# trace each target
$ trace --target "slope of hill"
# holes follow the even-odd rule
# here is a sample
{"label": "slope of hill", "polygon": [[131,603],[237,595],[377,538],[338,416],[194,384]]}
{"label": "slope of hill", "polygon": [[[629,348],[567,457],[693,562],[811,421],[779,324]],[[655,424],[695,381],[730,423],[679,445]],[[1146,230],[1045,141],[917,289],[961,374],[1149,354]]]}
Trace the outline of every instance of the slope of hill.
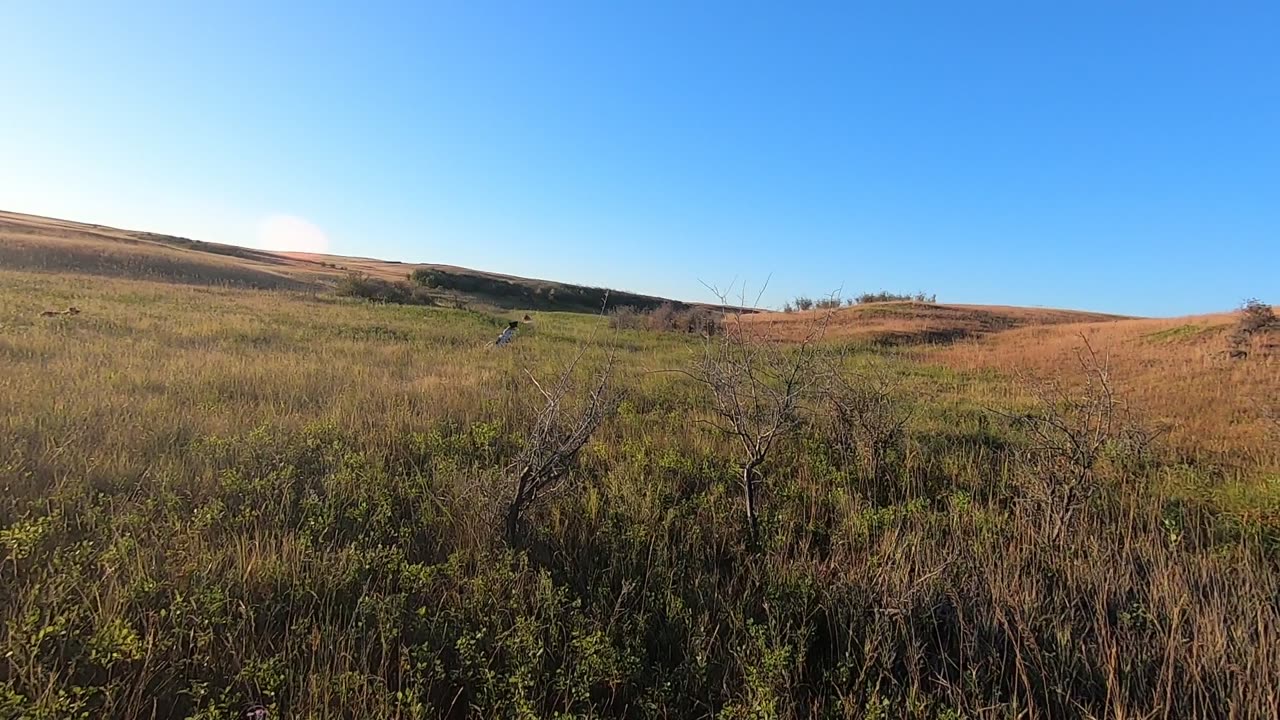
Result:
{"label": "slope of hill", "polygon": [[271,253],[144,232],[140,232],[0,211],[0,267],[11,269],[78,273],[191,284],[286,289],[305,289],[316,286],[318,278],[308,265]]}
{"label": "slope of hill", "polygon": [[414,264],[365,258],[303,253],[277,253],[184,238],[0,211],[0,267],[22,270],[77,273],[188,284],[313,291],[330,289],[351,272],[390,281],[405,281],[414,270],[429,269],[437,281],[429,293],[445,305],[478,303],[507,308],[599,312],[607,297],[609,307],[629,305],[647,310],[669,302],[682,307],[689,304],[636,293],[516,277],[439,264]]}
{"label": "slope of hill", "polygon": [[[103,228],[13,218],[0,236],[0,651],[0,717],[241,717],[269,712],[271,717],[1217,717],[1274,717],[1279,706],[1280,476],[1247,392],[1280,397],[1271,337],[1256,336],[1244,361],[1225,354],[1235,316],[1145,321],[1024,308],[891,304],[842,309],[831,318],[831,336],[852,347],[840,369],[803,364],[806,402],[779,404],[773,353],[737,352],[719,337],[624,328],[600,338],[604,317],[548,312],[506,349],[491,342],[502,321],[491,313],[336,301],[320,293],[243,290],[276,282],[323,289],[352,269],[395,280],[414,267],[348,258],[286,256]],[[1044,449],[1014,417],[1030,409],[1016,375],[1069,373],[1083,332],[1141,408],[1173,421],[1188,458],[1135,453],[1124,430],[1100,432],[1110,456],[1076,481],[1083,459],[1067,445]],[[693,374],[715,362],[726,414],[751,429],[772,421],[779,430],[758,485],[759,528],[743,517],[744,436],[715,424],[716,389]],[[530,505],[514,506],[532,458],[551,458],[558,476]],[[746,316],[748,326],[791,338],[819,315]],[[1195,442],[1218,443],[1224,467],[1202,462]],[[948,341],[889,348],[857,340]],[[1090,428],[1067,414],[1071,438]],[[471,273],[485,283],[531,281]]]}
{"label": "slope of hill", "polygon": [[[1031,452],[1024,432],[984,409],[1020,410],[1016,387],[991,373],[946,372],[911,361],[914,352],[867,347],[851,354],[849,371],[876,371],[893,394],[844,395],[857,404],[805,403],[775,447],[761,483],[759,545],[743,515],[740,442],[708,421],[709,391],[687,375],[655,369],[695,368],[705,351],[698,336],[623,329],[599,343],[600,317],[551,312],[507,350],[490,345],[501,321],[482,313],[330,301],[318,296],[3,269],[0,278],[0,566],[0,717],[246,717],[243,707],[265,707],[275,717],[932,717],[1218,717],[1273,717],[1280,702],[1280,572],[1275,561],[1280,482],[1203,484],[1204,503],[1168,480],[1214,472],[1176,462],[1147,464],[1121,450],[1063,532],[1035,479],[1072,459]],[[509,534],[503,522],[531,448],[564,441],[542,418],[574,423],[598,391],[621,395],[562,468],[559,485],[527,510],[525,532]],[[972,344],[977,354],[1009,348],[1013,357],[1034,356],[1042,342],[1090,324],[1009,329]],[[1175,325],[1156,325],[1119,347],[1179,354],[1207,339]],[[580,358],[582,374],[562,395],[545,396],[537,379],[562,377]],[[895,428],[893,445],[870,445],[854,434]],[[75,303],[84,313],[42,318],[42,310]],[[614,369],[606,391],[590,382],[597,367]]]}
{"label": "slope of hill", "polygon": [[[883,302],[845,307],[832,311],[826,322],[825,337],[834,340],[865,341],[885,345],[953,342],[965,338],[972,338],[1021,327],[1086,322],[1105,322],[1119,320],[1122,316],[1066,310],[1000,306],[955,305],[915,302]],[[781,340],[799,339],[811,331],[815,323],[824,320],[826,309],[791,313],[760,313],[747,319],[753,330],[765,336]]]}
{"label": "slope of hill", "polygon": [[1122,395],[1153,421],[1168,430],[1167,442],[1187,457],[1208,456],[1216,462],[1280,469],[1280,447],[1269,439],[1270,432],[1280,429],[1280,334],[1273,330],[1254,337],[1247,359],[1232,359],[1228,353],[1231,333],[1241,317],[1237,312],[1168,319],[1133,319],[1066,325],[1039,325],[1018,328],[969,341],[921,348],[920,357],[962,370],[990,370],[1033,378],[1079,377],[1082,372],[1078,357],[1087,342],[1107,365]]}
{"label": "slope of hill", "polygon": [[[1280,447],[1272,439],[1280,429],[1280,333],[1274,330],[1256,335],[1246,359],[1233,361],[1228,351],[1239,312],[1166,319],[1136,318],[1050,309],[901,302],[864,305],[838,309],[827,319],[826,339],[910,347],[912,357],[963,371],[994,371],[1008,378],[1079,380],[1084,374],[1078,357],[1087,340],[1107,366],[1123,397],[1152,423],[1166,431],[1162,442],[1186,460],[1205,460],[1221,466],[1258,470],[1261,477],[1280,472]],[[765,336],[785,341],[802,339],[826,311],[800,313],[765,313],[744,318],[744,325]],[[1016,383],[1008,385],[1009,392],[1017,395]]]}

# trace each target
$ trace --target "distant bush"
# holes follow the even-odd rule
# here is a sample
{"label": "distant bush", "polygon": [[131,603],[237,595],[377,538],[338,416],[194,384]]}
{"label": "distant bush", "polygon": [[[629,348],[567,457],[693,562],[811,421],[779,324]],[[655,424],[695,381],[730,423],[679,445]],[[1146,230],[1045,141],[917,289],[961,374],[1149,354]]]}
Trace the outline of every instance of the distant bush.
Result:
{"label": "distant bush", "polygon": [[712,309],[700,307],[680,308],[671,303],[667,303],[647,312],[631,306],[626,306],[614,309],[609,315],[610,328],[621,329],[639,329],[660,332],[682,332],[706,335],[716,335],[720,333],[722,323],[720,314]]}
{"label": "distant bush", "polygon": [[1270,305],[1254,298],[1245,301],[1241,307],[1242,316],[1239,327],[1249,332],[1255,332],[1272,327],[1277,324],[1277,319]]}
{"label": "distant bush", "polygon": [[418,268],[407,276],[410,281],[419,287],[453,291],[457,293],[486,296],[487,300],[501,306],[529,309],[599,312],[607,306],[612,307],[632,306],[644,311],[654,310],[668,300],[621,291],[576,285],[544,283],[540,281],[517,279],[485,274],[453,272],[437,268]]}
{"label": "distant bush", "polygon": [[623,306],[612,310],[609,315],[609,327],[616,329],[627,329],[632,330],[647,329],[648,318],[647,314],[638,310],[632,306]]}
{"label": "distant bush", "polygon": [[430,288],[439,287],[439,279],[441,274],[434,270],[427,268],[417,268],[408,275],[408,279],[413,283],[417,285]]}
{"label": "distant bush", "polygon": [[1229,354],[1232,359],[1245,359],[1248,355],[1254,334],[1276,327],[1280,324],[1270,305],[1255,298],[1251,298],[1244,301],[1240,307],[1241,319],[1229,339],[1230,345]]}
{"label": "distant bush", "polygon": [[874,293],[864,293],[857,296],[850,304],[863,304],[885,302],[907,302],[911,301],[932,303],[936,303],[936,294],[927,294],[923,292],[918,292],[914,294],[901,294],[882,291]]}
{"label": "distant bush", "polygon": [[418,305],[435,305],[434,299],[422,287],[416,287],[404,281],[391,281],[358,273],[350,273],[340,280],[334,292],[340,296],[362,298],[376,302]]}
{"label": "distant bush", "polygon": [[887,302],[923,302],[932,303],[936,302],[936,294],[928,294],[921,292],[910,294],[881,291],[873,293],[863,293],[853,298],[843,299],[834,296],[815,300],[807,296],[798,296],[790,302],[784,304],[782,311],[786,313],[816,309],[837,309],[843,306],[851,307],[860,304]]}

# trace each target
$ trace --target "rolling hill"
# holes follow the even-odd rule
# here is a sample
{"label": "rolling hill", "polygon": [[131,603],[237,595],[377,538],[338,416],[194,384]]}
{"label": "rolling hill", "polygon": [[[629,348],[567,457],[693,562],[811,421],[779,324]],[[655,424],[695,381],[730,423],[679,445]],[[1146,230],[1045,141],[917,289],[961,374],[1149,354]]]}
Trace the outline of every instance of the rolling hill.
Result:
{"label": "rolling hill", "polygon": [[1124,316],[1068,310],[988,305],[956,305],[907,301],[872,303],[839,308],[833,311],[821,310],[787,313],[761,313],[746,319],[754,332],[777,340],[798,340],[811,331],[816,322],[826,322],[824,338],[835,340],[867,341],[880,345],[907,345],[927,343],[948,343],[1023,327],[1123,320]]}
{"label": "rolling hill", "polygon": [[[572,306],[572,286],[439,266],[277,253],[8,214],[0,222],[0,647],[0,717],[465,717],[900,717],[1137,717],[1218,715],[1275,717],[1280,584],[1280,404],[1276,322],[1234,352],[1242,314],[1156,320],[1032,308],[882,302],[825,313],[760,313],[739,318],[775,344],[639,327],[603,334],[604,317],[546,312],[509,347],[492,343],[503,313],[350,301],[332,296],[350,272],[397,283],[413,269],[429,269],[438,298]],[[1111,417],[1111,396],[1080,390],[1077,352],[1087,337],[1140,422]],[[825,316],[834,349],[809,355],[784,346]],[[719,418],[777,439],[750,495],[752,439]],[[535,462],[558,472],[533,504],[514,505]],[[1023,379],[1059,382],[1077,398],[1036,404]],[[1141,442],[1152,425],[1168,430],[1154,449]],[[761,507],[759,528],[743,513]]]}
{"label": "rolling hill", "polygon": [[689,303],[635,293],[499,274],[446,265],[405,263],[367,258],[305,253],[279,253],[158,234],[16,213],[0,211],[0,267],[18,270],[76,273],[187,284],[308,291],[328,291],[351,273],[400,283],[416,270],[430,270],[435,281],[427,293],[442,305],[482,304],[503,308],[599,312],[607,297],[609,307],[629,306],[648,309],[667,303],[686,307]]}

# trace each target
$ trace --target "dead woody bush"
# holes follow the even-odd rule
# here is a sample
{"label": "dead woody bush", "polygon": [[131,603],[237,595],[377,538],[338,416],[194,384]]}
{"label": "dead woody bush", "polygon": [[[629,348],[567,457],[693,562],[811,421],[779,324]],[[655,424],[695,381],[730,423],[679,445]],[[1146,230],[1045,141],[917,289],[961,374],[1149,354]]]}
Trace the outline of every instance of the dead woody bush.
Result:
{"label": "dead woody bush", "polygon": [[543,403],[535,418],[522,450],[505,471],[510,483],[510,495],[506,498],[503,525],[509,543],[520,539],[529,513],[565,488],[579,453],[603,421],[616,408],[619,398],[610,385],[615,363],[615,351],[611,350],[603,366],[593,374],[589,385],[584,389],[577,380],[576,371],[585,352],[583,347],[553,382],[544,386],[528,373],[529,379],[541,395]]}
{"label": "dead woody bush", "polygon": [[1270,330],[1280,324],[1270,305],[1255,298],[1244,300],[1240,308],[1241,318],[1229,338],[1229,346],[1228,355],[1233,359],[1242,360],[1248,357],[1255,335]]}
{"label": "dead woody bush", "polygon": [[1070,385],[1060,380],[1045,382],[1024,382],[1037,407],[1034,412],[1015,415],[997,412],[1030,434],[1031,444],[1021,452],[1021,466],[1016,478],[1025,500],[1039,512],[1044,537],[1051,542],[1060,541],[1102,486],[1101,470],[1109,462],[1119,471],[1136,472],[1159,434],[1143,423],[1131,406],[1117,393],[1106,358],[1100,358],[1088,340],[1082,336],[1083,349],[1076,354],[1084,376],[1083,382]]}
{"label": "dead woody bush", "polygon": [[858,373],[843,372],[838,361],[832,363],[827,378],[825,400],[828,407],[833,444],[847,464],[857,468],[864,477],[876,483],[889,481],[905,450],[907,425],[911,418],[911,409],[891,376],[876,369]]}
{"label": "dead woody bush", "polygon": [[[740,483],[750,540],[754,548],[759,541],[760,486],[763,480],[762,470],[771,452],[781,440],[794,433],[801,424],[803,405],[820,383],[818,344],[824,335],[833,310],[815,317],[806,335],[798,344],[786,345],[770,342],[752,334],[750,325],[742,322],[742,311],[728,313],[721,336],[705,336],[701,353],[683,373],[707,388],[710,398],[711,419],[706,420],[717,432],[732,440],[739,450]],[[730,306],[728,295],[712,288],[724,307]],[[744,309],[746,304],[744,295],[737,307]]]}

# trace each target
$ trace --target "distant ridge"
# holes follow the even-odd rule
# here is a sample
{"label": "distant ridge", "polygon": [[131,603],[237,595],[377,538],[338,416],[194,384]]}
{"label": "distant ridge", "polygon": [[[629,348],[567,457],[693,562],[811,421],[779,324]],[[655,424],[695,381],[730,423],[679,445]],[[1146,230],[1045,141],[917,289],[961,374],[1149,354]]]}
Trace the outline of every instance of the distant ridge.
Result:
{"label": "distant ridge", "polygon": [[651,295],[514,276],[440,264],[421,264],[311,253],[265,251],[150,232],[125,230],[106,226],[0,210],[0,268],[55,272],[66,272],[187,284],[232,286],[258,289],[329,290],[350,272],[391,281],[405,281],[416,270],[429,270],[437,282],[430,292],[443,304],[482,304],[496,307],[579,312],[600,312],[607,302],[608,307],[630,306],[647,310],[668,303],[684,308],[696,304]]}

